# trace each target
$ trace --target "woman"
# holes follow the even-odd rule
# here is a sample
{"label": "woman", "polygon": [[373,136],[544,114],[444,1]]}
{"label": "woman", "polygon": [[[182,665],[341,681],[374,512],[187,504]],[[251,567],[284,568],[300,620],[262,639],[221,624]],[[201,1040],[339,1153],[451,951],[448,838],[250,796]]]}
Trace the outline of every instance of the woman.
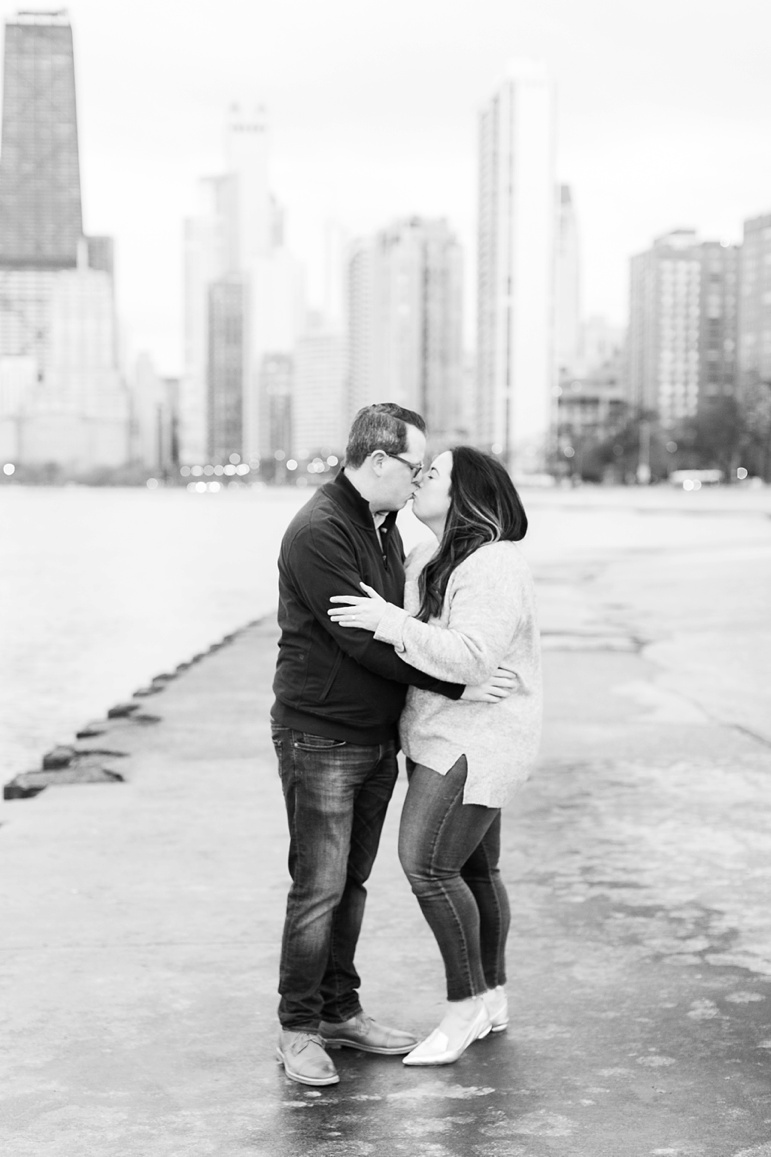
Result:
{"label": "woman", "polygon": [[483,684],[500,665],[514,671],[512,694],[494,703],[448,699],[411,687],[400,723],[401,744],[408,758],[409,785],[402,816],[399,840],[399,858],[443,956],[447,981],[448,1008],[439,1026],[403,1060],[408,1066],[453,1063],[474,1040],[506,1027],[505,946],[509,923],[509,900],[499,872],[501,809],[527,777],[537,754],[541,713],[540,651],[531,573],[516,543],[526,534],[527,519],[518,494],[504,467],[494,457],[463,445],[436,457],[414,498],[413,512],[440,540],[417,547],[408,558],[404,609],[389,604],[363,583],[366,597],[336,596],[329,616],[344,626],[370,630],[416,668],[448,681]]}

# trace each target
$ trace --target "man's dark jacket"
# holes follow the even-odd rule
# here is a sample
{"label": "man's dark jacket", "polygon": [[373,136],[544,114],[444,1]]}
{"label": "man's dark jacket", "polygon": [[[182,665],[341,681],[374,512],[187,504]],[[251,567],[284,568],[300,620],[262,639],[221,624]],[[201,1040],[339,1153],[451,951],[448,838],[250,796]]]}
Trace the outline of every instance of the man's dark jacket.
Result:
{"label": "man's dark jacket", "polygon": [[380,527],[380,540],[368,504],[341,470],[333,481],[322,486],[294,518],[285,533],[279,557],[279,655],[273,688],[276,698],[271,717],[280,725],[358,744],[377,744],[395,737],[395,727],[404,704],[407,685],[415,685],[457,700],[464,686],[445,683],[424,674],[400,660],[392,646],[376,641],[371,632],[343,627],[329,619],[330,595],[364,595],[358,583],[365,582],[392,604],[403,605],[404,579],[404,551],[394,512],[389,513]]}

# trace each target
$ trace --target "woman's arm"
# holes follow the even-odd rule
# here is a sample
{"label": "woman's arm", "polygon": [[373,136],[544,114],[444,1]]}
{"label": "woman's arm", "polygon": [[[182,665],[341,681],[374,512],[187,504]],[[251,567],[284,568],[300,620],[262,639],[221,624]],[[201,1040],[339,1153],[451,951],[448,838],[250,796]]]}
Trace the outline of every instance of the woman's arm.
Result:
{"label": "woman's arm", "polygon": [[521,615],[524,591],[523,576],[512,552],[505,543],[480,548],[457,568],[448,583],[449,617],[448,625],[428,624],[411,617],[407,612],[380,599],[344,599],[350,605],[328,612],[343,625],[353,625],[374,631],[376,639],[392,644],[405,660],[420,670],[436,677],[471,684],[481,684],[493,673],[508,652]]}

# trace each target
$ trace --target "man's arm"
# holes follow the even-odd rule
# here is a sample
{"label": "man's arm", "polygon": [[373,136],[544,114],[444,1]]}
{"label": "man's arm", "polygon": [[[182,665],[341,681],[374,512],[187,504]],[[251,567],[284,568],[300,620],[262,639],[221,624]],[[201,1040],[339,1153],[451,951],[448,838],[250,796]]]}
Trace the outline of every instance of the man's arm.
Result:
{"label": "man's arm", "polygon": [[321,529],[310,525],[302,529],[287,548],[285,579],[312,614],[318,625],[331,635],[342,651],[362,666],[386,679],[436,692],[452,699],[459,699],[465,685],[446,682],[421,672],[398,657],[393,647],[388,644],[376,641],[370,632],[343,628],[330,620],[327,612],[332,594],[361,594],[360,583],[365,576],[361,575],[351,539],[336,523],[325,523]]}

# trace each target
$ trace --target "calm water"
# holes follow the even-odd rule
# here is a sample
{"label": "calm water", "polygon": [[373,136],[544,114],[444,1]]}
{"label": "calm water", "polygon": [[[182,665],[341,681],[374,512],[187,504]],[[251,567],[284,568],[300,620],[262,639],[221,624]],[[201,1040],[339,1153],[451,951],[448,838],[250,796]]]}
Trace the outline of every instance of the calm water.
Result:
{"label": "calm water", "polygon": [[186,492],[75,488],[53,489],[12,487],[0,491],[0,768],[5,774],[36,766],[42,753],[56,742],[70,742],[76,729],[147,682],[248,621],[270,612],[276,605],[276,553],[285,525],[308,495],[297,491],[244,490],[201,495]]}
{"label": "calm water", "polygon": [[[276,599],[276,554],[285,525],[309,494],[295,490],[242,490],[200,495],[181,490],[159,491],[71,488],[26,488],[0,487],[0,771],[4,782],[17,772],[38,765],[41,755],[57,742],[71,742],[76,729],[150,680],[250,620],[275,611]],[[693,601],[693,581],[704,594],[704,617],[726,602],[708,590],[718,539],[727,564],[735,558],[737,587],[744,587],[741,605],[758,627],[768,618],[768,570],[759,568],[757,549],[767,553],[771,523],[756,512],[730,514],[730,504],[748,505],[740,495],[686,496],[668,492],[590,491],[582,492],[533,492],[525,497],[532,524],[525,546],[537,576],[558,567],[568,583],[580,584],[582,560],[599,557],[633,561],[639,553],[693,561],[693,575],[678,564],[656,592],[647,577],[636,594],[635,566],[620,580],[622,597],[631,599],[653,633],[658,622],[668,635]],[[541,584],[542,624],[564,619],[566,608],[552,603],[549,583]],[[411,514],[401,517],[407,546],[422,534]],[[758,654],[766,652],[766,641],[751,644]],[[752,550],[749,562],[735,552]],[[771,505],[767,494],[754,504]]]}

